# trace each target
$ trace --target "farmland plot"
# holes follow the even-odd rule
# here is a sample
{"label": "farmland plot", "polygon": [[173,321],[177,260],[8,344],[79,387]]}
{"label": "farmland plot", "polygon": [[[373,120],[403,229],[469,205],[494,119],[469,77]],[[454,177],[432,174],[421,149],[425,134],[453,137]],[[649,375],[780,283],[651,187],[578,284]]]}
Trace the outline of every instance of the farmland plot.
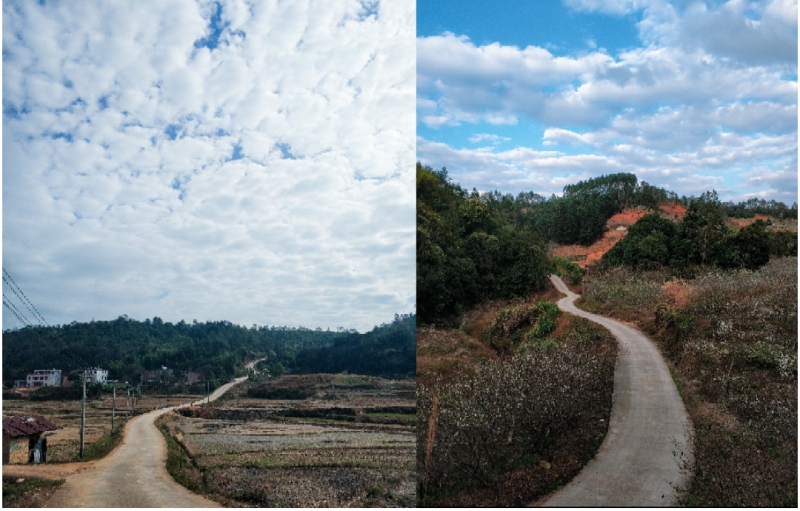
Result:
{"label": "farmland plot", "polygon": [[350,377],[346,380],[340,375],[285,376],[282,381],[311,395],[304,399],[263,399],[248,397],[259,385],[250,381],[234,391],[232,396],[217,406],[191,409],[163,417],[160,425],[172,440],[169,469],[175,478],[190,489],[218,497],[227,506],[308,507],[374,506],[387,507],[415,505],[415,453],[413,381],[393,383],[375,378]]}

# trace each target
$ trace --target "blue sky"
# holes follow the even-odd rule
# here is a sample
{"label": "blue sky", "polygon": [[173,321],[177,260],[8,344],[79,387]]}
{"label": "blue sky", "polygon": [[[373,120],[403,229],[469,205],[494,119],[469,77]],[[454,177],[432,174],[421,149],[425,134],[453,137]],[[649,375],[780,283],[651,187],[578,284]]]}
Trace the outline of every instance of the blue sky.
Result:
{"label": "blue sky", "polygon": [[689,196],[714,188],[724,200],[742,200],[753,196],[791,203],[797,201],[797,1],[791,0],[738,1],[591,0],[479,2],[473,1],[447,2],[420,0],[417,4],[417,157],[425,164],[447,168],[453,179],[468,189],[559,193],[565,184],[607,173],[634,172],[639,179]]}
{"label": "blue sky", "polygon": [[[414,165],[415,129],[415,1],[303,0],[284,2],[198,0],[42,2],[3,1],[3,266],[50,324],[129,317],[141,320],[158,316],[166,321],[227,320],[242,324],[368,329],[415,309]],[[19,327],[17,320],[4,307],[3,328]],[[14,296],[4,283],[4,295]]]}

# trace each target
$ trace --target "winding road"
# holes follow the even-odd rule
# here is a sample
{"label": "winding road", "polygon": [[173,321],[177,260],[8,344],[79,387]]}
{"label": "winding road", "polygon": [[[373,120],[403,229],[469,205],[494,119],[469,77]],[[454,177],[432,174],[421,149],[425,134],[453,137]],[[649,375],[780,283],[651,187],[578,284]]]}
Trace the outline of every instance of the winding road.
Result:
{"label": "winding road", "polygon": [[671,375],[659,351],[653,342],[637,330],[616,321],[580,310],[572,303],[580,296],[570,291],[559,277],[551,276],[551,280],[557,289],[565,295],[557,304],[561,310],[597,323],[605,327],[617,338],[619,347],[615,369],[613,401],[608,432],[596,455],[571,482],[533,505],[540,506],[567,507],[629,507],[674,506],[677,502],[677,488],[685,487],[687,475],[680,467],[679,453],[683,452],[686,459],[691,459],[691,423]]}
{"label": "winding road", "polygon": [[[173,409],[188,405],[183,405],[153,411],[132,419],[127,423],[122,444],[92,467],[67,477],[66,481],[47,503],[46,507],[138,508],[143,507],[221,507],[216,503],[193,493],[174,481],[166,470],[167,450],[163,436],[154,423],[157,418]],[[210,402],[216,400],[234,385],[246,380],[247,376],[236,379],[216,389],[209,397]],[[199,405],[203,401],[199,401],[190,405]]]}

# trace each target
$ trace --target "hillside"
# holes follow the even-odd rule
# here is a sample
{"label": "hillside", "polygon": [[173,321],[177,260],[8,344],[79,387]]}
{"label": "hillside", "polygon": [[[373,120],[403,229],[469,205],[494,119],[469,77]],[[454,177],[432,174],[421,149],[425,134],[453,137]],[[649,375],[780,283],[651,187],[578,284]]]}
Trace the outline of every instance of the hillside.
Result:
{"label": "hillside", "polygon": [[392,323],[382,325],[365,334],[350,334],[336,338],[332,345],[306,348],[299,352],[295,360],[294,373],[339,373],[345,371],[352,374],[357,374],[401,378],[413,378],[415,371],[415,339],[416,319],[415,315],[398,315]]}
{"label": "hillside", "polygon": [[[122,316],[112,321],[96,321],[49,327],[28,327],[3,333],[3,370],[4,384],[10,387],[15,379],[23,379],[35,369],[59,368],[64,375],[87,366],[100,366],[109,370],[109,380],[139,381],[145,371],[159,370],[163,366],[171,369],[176,376],[186,371],[199,372],[203,378],[223,380],[230,378],[241,368],[246,358],[266,358],[264,364],[272,373],[296,370],[296,360],[300,355],[306,369],[308,359],[315,353],[324,353],[332,359],[355,348],[370,361],[367,374],[394,373],[399,366],[407,374],[409,365],[398,362],[392,350],[403,354],[413,342],[413,316],[398,317],[395,322],[377,327],[364,335],[353,331],[324,331],[319,329],[255,326],[249,328],[224,321],[187,324],[184,320],[175,324],[156,318],[139,321]],[[355,366],[360,370],[362,365],[356,361]]]}

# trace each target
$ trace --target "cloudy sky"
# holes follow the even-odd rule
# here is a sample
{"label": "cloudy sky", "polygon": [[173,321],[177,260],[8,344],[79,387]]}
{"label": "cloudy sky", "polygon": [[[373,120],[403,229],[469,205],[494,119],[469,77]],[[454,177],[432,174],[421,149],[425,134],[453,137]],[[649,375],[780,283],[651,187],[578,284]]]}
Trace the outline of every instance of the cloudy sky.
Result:
{"label": "cloudy sky", "polygon": [[[3,266],[49,324],[114,319],[123,314],[138,320],[159,316],[166,321],[225,320],[243,324],[369,329],[415,307],[414,168],[415,126],[415,8],[413,0],[370,0],[214,1],[200,0],[31,2],[3,1]],[[3,328],[16,328],[20,324],[4,307]],[[4,295],[14,298],[5,282]]]}
{"label": "cloudy sky", "polygon": [[678,0],[511,0],[503,2],[418,0],[417,26],[417,158],[436,169],[445,166],[453,179],[468,189],[559,193],[566,184],[608,173],[633,172],[642,180],[688,196],[716,188],[723,200],[743,200],[752,197],[780,200],[790,205],[797,200],[797,0],[726,1]]}

